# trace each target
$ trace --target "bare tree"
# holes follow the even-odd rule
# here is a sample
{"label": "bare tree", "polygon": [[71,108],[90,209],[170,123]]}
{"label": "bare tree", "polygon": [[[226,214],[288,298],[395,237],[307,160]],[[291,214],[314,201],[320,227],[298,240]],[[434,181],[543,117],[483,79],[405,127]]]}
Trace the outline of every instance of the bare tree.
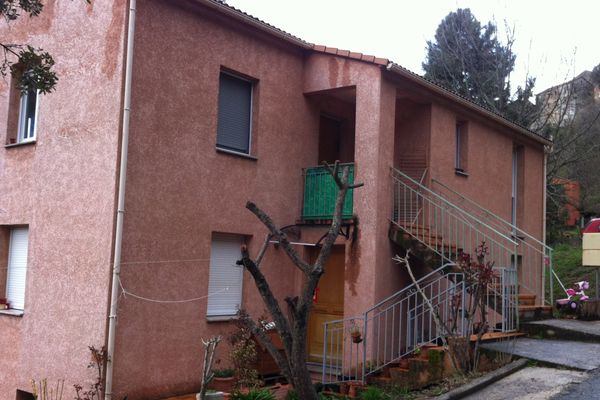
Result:
{"label": "bare tree", "polygon": [[[333,219],[328,231],[324,238],[315,262],[311,264],[302,259],[290,242],[286,233],[275,224],[269,215],[252,202],[248,202],[246,206],[266,227],[269,231],[255,259],[251,258],[246,246],[242,246],[242,259],[237,263],[244,266],[250,273],[281,338],[285,353],[285,358],[280,354],[266,333],[263,324],[246,315],[243,321],[276,361],[283,374],[294,387],[302,400],[317,400],[317,394],[313,386],[310,374],[306,364],[307,356],[306,350],[308,321],[312,307],[313,295],[324,272],[326,264],[341,227],[343,206],[348,190],[360,187],[363,183],[355,184],[349,183],[349,171],[346,166],[339,177],[339,164],[337,160],[333,167],[323,162],[338,187],[338,192]],[[286,297],[288,312],[284,312],[280,303],[271,290],[269,283],[259,267],[264,258],[267,247],[272,239],[277,241],[293,263],[303,274],[305,280],[299,297]]]}

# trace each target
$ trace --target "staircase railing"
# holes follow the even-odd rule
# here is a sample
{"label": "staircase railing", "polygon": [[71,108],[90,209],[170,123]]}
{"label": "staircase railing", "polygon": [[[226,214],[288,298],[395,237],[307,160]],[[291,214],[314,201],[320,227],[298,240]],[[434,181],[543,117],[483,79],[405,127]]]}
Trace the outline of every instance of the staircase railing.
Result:
{"label": "staircase railing", "polygon": [[[431,303],[431,307],[426,304],[414,283],[378,303],[359,316],[326,322],[324,326],[324,344],[322,379],[323,383],[332,383],[348,381],[357,381],[364,382],[366,377],[382,369],[426,344],[441,344],[441,336],[449,333],[436,324],[435,317],[447,324],[447,328],[458,336],[469,336],[466,314],[471,298],[463,274],[453,272],[444,274],[447,264],[443,266],[418,280],[419,287]],[[517,278],[515,269],[498,269],[496,275],[487,290],[485,301],[488,325],[501,331],[512,331],[518,326],[517,299]]]}
{"label": "staircase railing", "polygon": [[[419,346],[429,343],[434,343],[439,340],[442,330],[435,325],[433,314],[423,301],[421,295],[417,292],[415,284],[411,284],[365,311],[362,315],[326,322],[324,326],[323,383],[328,383],[348,381],[364,381],[365,377],[381,369],[387,365],[412,352]],[[419,285],[444,321],[450,318],[452,298],[460,293],[457,298],[465,299],[463,274],[457,273],[443,274],[445,265],[418,280]],[[462,332],[462,314],[457,322]],[[359,332],[360,338],[353,336],[353,332]]]}
{"label": "staircase railing", "polygon": [[480,244],[484,241],[488,249],[487,259],[494,262],[498,268],[514,268],[517,251],[517,242],[508,236],[487,225],[476,217],[469,214],[443,197],[396,169],[392,169],[393,201],[392,222],[406,233],[421,242],[447,262],[454,262],[461,252],[473,253]]}
{"label": "staircase railing", "polygon": [[[511,236],[518,244],[518,250],[520,262],[520,268],[523,272],[520,277],[522,285],[532,290],[532,294],[540,294],[540,300],[535,303],[554,305],[554,278],[558,281],[561,287],[564,286],[553,269],[553,249],[527,232],[460,193],[436,179],[431,178],[432,186],[435,191],[450,199],[468,213],[476,216],[490,226]],[[549,284],[546,289],[546,280]]]}

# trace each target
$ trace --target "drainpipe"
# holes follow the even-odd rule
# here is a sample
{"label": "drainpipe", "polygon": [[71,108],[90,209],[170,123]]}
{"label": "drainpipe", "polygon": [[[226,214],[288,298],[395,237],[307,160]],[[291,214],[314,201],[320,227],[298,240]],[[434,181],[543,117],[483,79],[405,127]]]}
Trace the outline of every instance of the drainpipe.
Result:
{"label": "drainpipe", "polygon": [[[553,150],[548,146],[544,146],[543,176],[543,214],[542,237],[542,243],[546,246],[546,238],[547,228],[546,224],[547,200],[547,165],[548,153]],[[545,296],[546,288],[546,256],[552,257],[552,254],[546,254],[546,249],[544,246],[544,257],[542,265],[542,305],[544,305],[546,300]],[[553,305],[553,271],[552,258],[549,261],[548,267],[550,298],[550,304]]]}
{"label": "drainpipe", "polygon": [[105,385],[105,400],[112,400],[113,369],[115,354],[115,341],[118,298],[119,296],[119,281],[123,234],[123,225],[124,215],[126,178],[128,154],[128,144],[131,98],[133,52],[135,25],[136,0],[129,0],[129,9],[128,28],[126,49],[125,80],[123,100],[123,114],[121,138],[121,150],[117,209],[115,234],[114,255],[112,278],[111,299],[109,319],[107,350],[107,359]]}
{"label": "drainpipe", "polygon": [[548,154],[551,149],[544,145],[544,151],[543,174],[543,215],[542,238],[542,242],[546,245],[546,215],[547,207],[546,203],[547,199],[547,164]]}

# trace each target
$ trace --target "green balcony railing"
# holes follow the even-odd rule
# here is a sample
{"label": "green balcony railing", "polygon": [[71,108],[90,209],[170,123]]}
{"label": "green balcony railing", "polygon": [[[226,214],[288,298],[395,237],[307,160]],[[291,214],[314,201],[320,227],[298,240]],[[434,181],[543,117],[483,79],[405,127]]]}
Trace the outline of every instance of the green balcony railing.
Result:
{"label": "green balcony railing", "polygon": [[[334,180],[325,167],[312,167],[303,170],[304,176],[304,193],[302,219],[305,220],[332,219],[335,209],[335,204],[338,192],[338,188]],[[342,219],[348,219],[353,217],[353,191],[349,190],[346,196],[342,212]],[[342,176],[344,166],[349,168],[349,182],[353,184],[354,176],[354,163],[348,163],[346,164],[339,164],[338,176]]]}

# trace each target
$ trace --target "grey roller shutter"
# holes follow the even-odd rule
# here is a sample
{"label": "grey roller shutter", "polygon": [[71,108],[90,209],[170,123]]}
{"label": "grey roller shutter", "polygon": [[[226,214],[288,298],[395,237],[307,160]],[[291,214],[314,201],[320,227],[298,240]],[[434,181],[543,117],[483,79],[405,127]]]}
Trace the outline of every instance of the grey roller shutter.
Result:
{"label": "grey roller shutter", "polygon": [[248,154],[250,150],[251,110],[252,94],[252,83],[246,80],[240,79],[225,73],[221,73],[220,78],[218,113],[217,146],[223,148]]}

